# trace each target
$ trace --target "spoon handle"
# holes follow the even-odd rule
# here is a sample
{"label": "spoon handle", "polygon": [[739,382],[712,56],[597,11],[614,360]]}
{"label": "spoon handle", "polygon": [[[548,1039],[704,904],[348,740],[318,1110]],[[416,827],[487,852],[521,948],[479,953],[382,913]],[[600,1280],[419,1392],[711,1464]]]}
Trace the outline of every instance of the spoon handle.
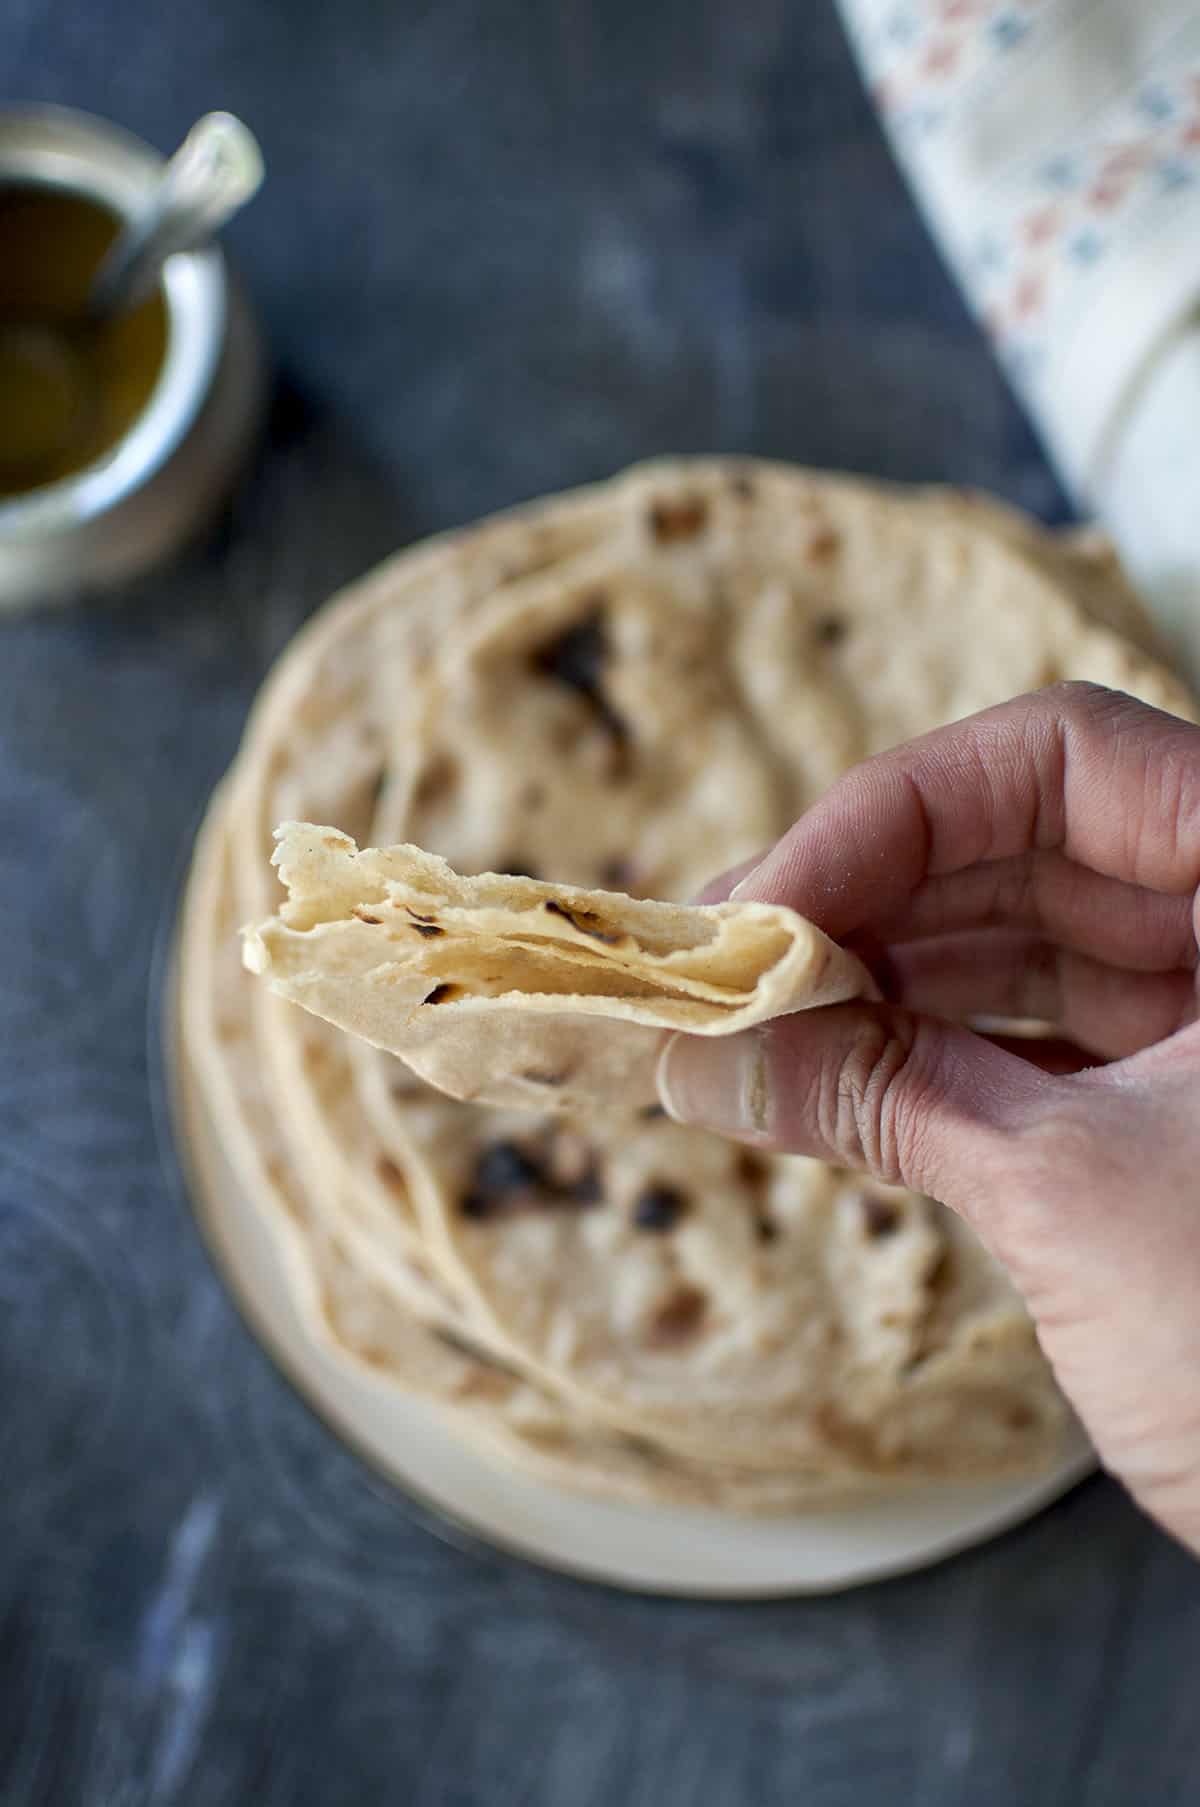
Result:
{"label": "spoon handle", "polygon": [[175,252],[193,247],[207,239],[256,192],[264,176],[263,159],[255,137],[241,121],[227,112],[213,112],[199,119],[165,167],[160,182],[143,212],[125,227],[103,261],[89,293],[87,312],[93,323],[138,304],[153,287],[163,260]]}

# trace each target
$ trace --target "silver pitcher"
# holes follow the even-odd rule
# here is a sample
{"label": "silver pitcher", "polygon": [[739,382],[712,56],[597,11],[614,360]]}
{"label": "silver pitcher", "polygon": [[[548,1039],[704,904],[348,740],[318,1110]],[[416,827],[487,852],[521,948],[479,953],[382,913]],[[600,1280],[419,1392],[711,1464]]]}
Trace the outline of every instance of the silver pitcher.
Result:
{"label": "silver pitcher", "polygon": [[[168,333],[163,361],[148,402],[119,441],[93,463],[58,481],[0,501],[0,609],[76,596],[129,579],[168,554],[215,514],[250,446],[261,419],[265,390],[260,343],[250,313],[219,247],[213,244],[169,257],[161,274]],[[124,220],[138,216],[155,187],[165,161],[155,150],[115,125],[81,112],[47,105],[0,111],[0,185],[47,185],[96,202]]]}

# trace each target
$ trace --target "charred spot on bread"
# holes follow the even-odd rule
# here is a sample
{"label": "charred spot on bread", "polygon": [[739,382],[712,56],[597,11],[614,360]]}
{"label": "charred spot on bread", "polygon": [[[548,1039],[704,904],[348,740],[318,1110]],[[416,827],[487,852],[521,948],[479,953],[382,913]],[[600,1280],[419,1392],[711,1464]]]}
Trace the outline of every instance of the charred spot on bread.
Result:
{"label": "charred spot on bread", "polygon": [[622,931],[613,929],[596,913],[586,909],[570,908],[553,899],[547,899],[543,905],[545,910],[566,920],[579,932],[605,944],[612,945],[620,943],[625,937]]}

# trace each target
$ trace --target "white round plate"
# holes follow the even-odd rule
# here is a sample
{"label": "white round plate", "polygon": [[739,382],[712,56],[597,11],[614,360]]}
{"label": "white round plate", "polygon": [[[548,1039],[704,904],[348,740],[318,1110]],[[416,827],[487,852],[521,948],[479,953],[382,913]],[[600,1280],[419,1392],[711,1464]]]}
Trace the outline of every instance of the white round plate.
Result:
{"label": "white round plate", "polygon": [[165,1043],[176,1052],[169,1077],[175,1140],[201,1229],[252,1330],[301,1395],[337,1436],[447,1530],[582,1579],[642,1592],[717,1599],[754,1598],[832,1592],[930,1565],[1024,1520],[1070,1488],[1095,1465],[1083,1433],[1074,1431],[1057,1466],[1034,1477],[986,1483],[941,1483],[855,1506],[782,1518],[749,1519],[710,1510],[636,1506],[591,1500],[494,1467],[477,1451],[455,1439],[435,1409],[409,1397],[385,1380],[345,1363],[311,1338],[292,1302],[272,1229],[242,1195],[207,1120],[203,1101],[170,1025]]}

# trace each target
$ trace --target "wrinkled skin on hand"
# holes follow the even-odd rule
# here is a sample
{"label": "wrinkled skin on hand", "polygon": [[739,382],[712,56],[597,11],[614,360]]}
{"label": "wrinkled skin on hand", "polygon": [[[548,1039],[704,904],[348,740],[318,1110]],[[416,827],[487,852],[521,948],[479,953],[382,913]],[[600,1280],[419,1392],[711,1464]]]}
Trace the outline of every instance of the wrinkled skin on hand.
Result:
{"label": "wrinkled skin on hand", "polygon": [[[714,884],[705,900],[730,894],[792,905],[872,963],[888,1002],[849,1005],[777,1020],[725,1042],[675,1036],[662,1055],[659,1086],[668,1111],[764,1147],[817,1155],[932,1194],[963,1215],[1014,1276],[1032,1310],[1043,1347],[1107,1467],[1166,1528],[1200,1552],[1200,900],[1200,729],[1096,686],[1056,686],[941,730],[853,769],[755,865]],[[966,1025],[984,1017],[1041,1019],[1056,1028],[1056,1042],[985,1037]]]}

